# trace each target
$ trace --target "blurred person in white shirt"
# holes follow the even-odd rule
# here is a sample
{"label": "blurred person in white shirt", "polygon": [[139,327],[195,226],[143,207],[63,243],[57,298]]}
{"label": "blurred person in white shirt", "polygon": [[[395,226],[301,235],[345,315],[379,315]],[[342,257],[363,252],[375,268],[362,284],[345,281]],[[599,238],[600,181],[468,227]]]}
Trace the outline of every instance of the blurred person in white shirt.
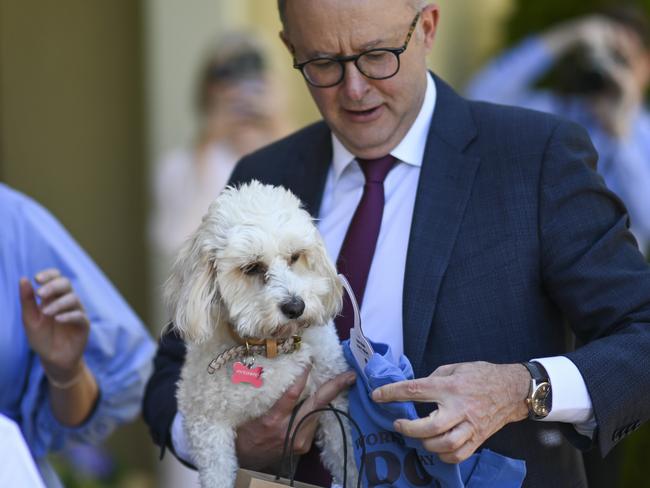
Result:
{"label": "blurred person in white shirt", "polygon": [[238,160],[245,155],[287,133],[282,110],[283,95],[268,73],[268,60],[260,42],[249,32],[228,33],[217,40],[200,70],[196,98],[196,106],[199,118],[199,131],[190,147],[177,148],[166,154],[155,168],[153,178],[154,205],[150,231],[153,246],[167,258],[172,257],[184,240],[199,224],[210,203],[224,188]]}

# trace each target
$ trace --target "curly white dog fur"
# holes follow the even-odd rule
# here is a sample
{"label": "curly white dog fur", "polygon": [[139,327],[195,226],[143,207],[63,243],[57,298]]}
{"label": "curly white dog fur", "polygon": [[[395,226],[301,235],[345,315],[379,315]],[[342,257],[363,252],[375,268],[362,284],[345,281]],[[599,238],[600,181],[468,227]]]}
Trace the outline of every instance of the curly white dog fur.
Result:
{"label": "curly white dog fur", "polygon": [[[348,369],[332,321],[341,306],[341,286],[317,229],[297,198],[287,190],[254,182],[238,188],[227,188],[211,205],[200,226],[181,250],[165,289],[175,326],[187,343],[187,354],[178,388],[178,406],[185,419],[185,428],[203,487],[228,488],[234,485],[238,464],[235,448],[236,427],[267,412],[309,363],[313,366],[304,392],[305,396],[312,394],[326,381]],[[208,375],[207,367],[214,358],[237,344],[229,330],[230,326],[242,338],[288,338],[295,334],[302,335],[302,345],[299,350],[270,359],[264,356],[255,356],[255,366],[263,368],[262,387],[231,383],[232,361]],[[343,441],[338,422],[333,414],[321,414],[316,439],[325,465],[340,484],[343,470]],[[355,486],[354,465],[350,446],[348,486]],[[347,399],[342,395],[333,403],[336,407],[347,411]]]}

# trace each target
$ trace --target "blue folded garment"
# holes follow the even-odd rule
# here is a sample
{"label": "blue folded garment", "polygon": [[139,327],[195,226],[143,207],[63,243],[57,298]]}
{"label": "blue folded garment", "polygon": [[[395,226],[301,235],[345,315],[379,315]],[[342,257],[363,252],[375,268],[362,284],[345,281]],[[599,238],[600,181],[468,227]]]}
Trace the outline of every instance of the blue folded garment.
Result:
{"label": "blue folded garment", "polygon": [[[419,440],[402,436],[394,431],[393,424],[396,419],[418,419],[413,402],[375,403],[371,398],[371,392],[379,386],[414,378],[412,366],[403,354],[395,365],[389,346],[379,343],[371,343],[374,352],[366,366],[363,374],[353,355],[348,340],[343,342],[345,358],[357,373],[357,380],[349,395],[350,414],[358,423],[364,435],[366,454],[363,482],[366,487],[389,486],[395,488],[412,487],[461,488],[520,488],[526,475],[525,461],[505,457],[487,449],[481,450],[460,464],[447,464],[440,460],[437,455],[426,450]],[[357,439],[354,444],[355,457],[359,467],[362,454],[361,440]]]}

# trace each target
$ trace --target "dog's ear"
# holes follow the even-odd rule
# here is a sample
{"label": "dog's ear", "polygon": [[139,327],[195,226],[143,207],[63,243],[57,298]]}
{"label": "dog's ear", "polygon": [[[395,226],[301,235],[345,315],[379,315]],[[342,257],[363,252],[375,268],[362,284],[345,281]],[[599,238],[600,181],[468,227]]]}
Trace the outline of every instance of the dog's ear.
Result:
{"label": "dog's ear", "polygon": [[184,244],[172,269],[172,274],[165,284],[165,299],[175,327],[183,339],[193,343],[201,343],[210,338],[217,321],[220,303],[215,264],[201,247],[200,230]]}
{"label": "dog's ear", "polygon": [[317,273],[327,279],[329,292],[323,300],[327,320],[331,319],[339,313],[342,307],[342,285],[338,277],[336,269],[329,258],[326,248],[322,239],[318,239],[317,243],[314,247],[313,260],[313,264]]}

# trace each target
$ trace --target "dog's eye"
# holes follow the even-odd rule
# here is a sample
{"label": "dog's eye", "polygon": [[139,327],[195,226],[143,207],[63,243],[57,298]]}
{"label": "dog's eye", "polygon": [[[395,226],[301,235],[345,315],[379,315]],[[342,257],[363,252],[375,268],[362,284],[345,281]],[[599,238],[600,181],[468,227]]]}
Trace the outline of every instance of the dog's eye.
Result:
{"label": "dog's eye", "polygon": [[244,274],[251,275],[258,275],[266,273],[267,269],[265,265],[258,262],[253,262],[255,263],[250,263],[242,267],[241,269]]}
{"label": "dog's eye", "polygon": [[301,253],[297,252],[293,254],[292,253],[290,260],[290,264],[295,264],[293,263],[297,262],[301,255]]}

